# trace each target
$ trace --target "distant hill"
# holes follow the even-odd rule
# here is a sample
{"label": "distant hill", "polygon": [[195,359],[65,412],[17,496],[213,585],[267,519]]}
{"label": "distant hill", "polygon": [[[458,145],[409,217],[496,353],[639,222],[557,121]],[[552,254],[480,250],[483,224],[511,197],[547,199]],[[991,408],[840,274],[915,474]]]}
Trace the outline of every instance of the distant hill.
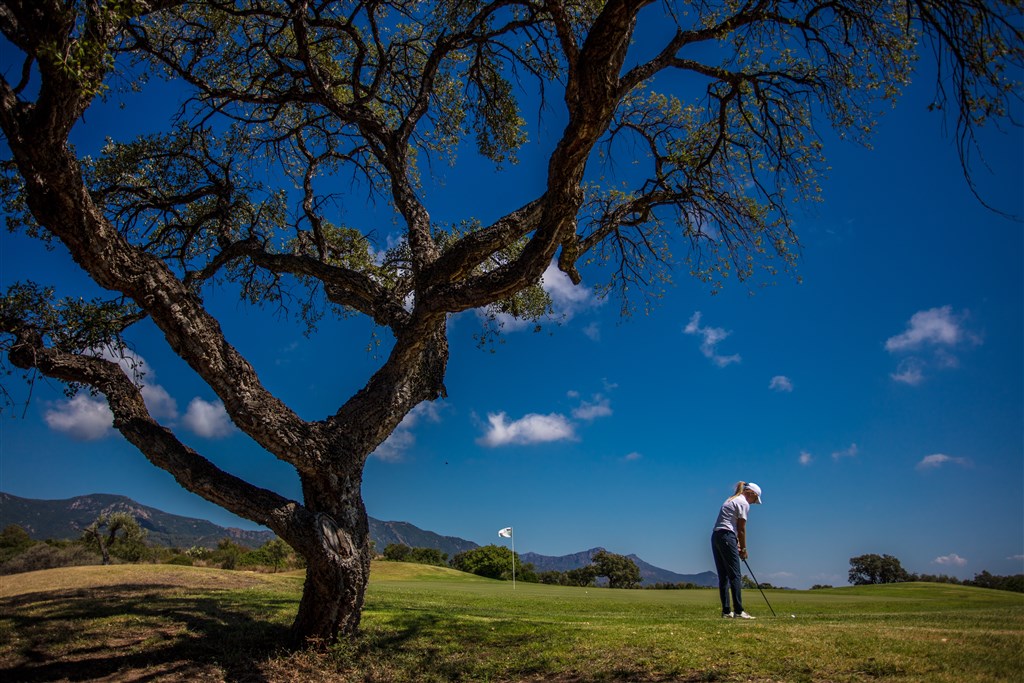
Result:
{"label": "distant hill", "polygon": [[423,530],[409,523],[392,521],[382,521],[369,517],[371,539],[375,542],[376,552],[383,552],[386,547],[391,544],[400,544],[415,548],[432,548],[448,554],[449,559],[459,553],[479,547],[476,543],[458,537],[444,536],[428,531]]}
{"label": "distant hill", "polygon": [[[126,512],[132,515],[147,532],[147,540],[156,545],[185,548],[194,546],[214,548],[221,539],[228,538],[244,546],[255,548],[277,537],[270,530],[253,531],[221,526],[205,520],[174,515],[142,504],[123,496],[107,494],[94,494],[63,500],[43,500],[23,498],[0,492],[0,528],[12,523],[21,526],[36,540],[79,538],[83,530],[100,515],[116,512]],[[400,543],[413,547],[436,548],[453,556],[459,552],[479,547],[475,543],[459,538],[440,535],[420,529],[409,523],[380,521],[371,517],[369,521],[371,537],[380,552],[390,543]]]}
{"label": "distant hill", "polygon": [[[699,586],[717,586],[719,580],[714,572],[708,571],[697,574],[681,574],[654,566],[646,562],[634,554],[626,555],[635,562],[641,572],[641,585],[652,585],[658,583],[692,583]],[[577,553],[561,556],[546,556],[533,553],[521,553],[520,558],[523,563],[532,563],[538,572],[547,571],[565,571],[586,566],[592,563],[595,553],[605,549],[598,547]]]}
{"label": "distant hill", "polygon": [[246,547],[258,547],[277,536],[269,531],[254,531],[223,527],[205,520],[174,515],[141,504],[127,497],[108,494],[93,494],[62,500],[44,500],[20,498],[6,493],[0,493],[0,528],[14,523],[24,528],[34,540],[80,538],[83,529],[93,522],[99,515],[125,511],[132,515],[147,532],[148,541],[156,545],[184,548],[195,546],[213,548],[221,539],[228,538]]}
{"label": "distant hill", "polygon": [[[21,525],[35,540],[79,538],[83,530],[101,514],[124,512],[131,514],[147,532],[147,538],[152,544],[182,548],[195,546],[213,548],[221,539],[228,538],[246,547],[259,547],[276,536],[270,530],[254,531],[219,526],[206,520],[175,515],[144,505],[124,496],[105,494],[94,494],[62,500],[43,500],[23,498],[0,492],[0,528],[13,524]],[[369,517],[370,537],[379,553],[390,544],[397,543],[412,547],[433,548],[448,554],[449,558],[459,553],[479,547],[477,543],[456,537],[444,536],[421,529],[407,522],[383,521]],[[717,586],[717,576],[711,571],[693,575],[680,574],[653,566],[634,555],[628,555],[640,567],[643,584],[688,582],[704,586]],[[581,552],[562,556],[546,556],[533,553],[519,553],[523,563],[533,563],[538,571],[564,571],[589,565],[600,547]]]}

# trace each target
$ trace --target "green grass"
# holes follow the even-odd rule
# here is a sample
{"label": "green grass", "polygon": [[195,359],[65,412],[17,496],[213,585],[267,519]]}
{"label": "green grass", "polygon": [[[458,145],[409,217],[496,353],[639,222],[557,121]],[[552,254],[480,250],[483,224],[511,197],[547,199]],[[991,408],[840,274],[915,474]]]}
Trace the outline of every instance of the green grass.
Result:
{"label": "green grass", "polygon": [[718,616],[717,591],[629,591],[557,587],[492,581],[441,568],[395,563],[374,564],[360,638],[322,651],[286,652],[282,646],[301,591],[301,574],[267,575],[178,567],[78,568],[0,579],[0,680],[53,680],[109,677],[116,680],[465,681],[908,681],[1021,681],[1024,664],[1024,595],[951,585],[913,584],[806,591],[766,591],[779,618],[772,617],[758,591],[744,592],[748,610],[760,617],[754,621],[724,620]]}

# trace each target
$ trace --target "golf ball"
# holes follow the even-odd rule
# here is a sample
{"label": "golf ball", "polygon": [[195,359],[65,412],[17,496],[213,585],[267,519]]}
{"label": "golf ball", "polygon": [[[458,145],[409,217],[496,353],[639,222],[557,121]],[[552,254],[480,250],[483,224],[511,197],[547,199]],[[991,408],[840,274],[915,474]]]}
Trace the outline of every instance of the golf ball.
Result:
{"label": "golf ball", "polygon": [[796,618],[795,615],[796,614],[791,614],[791,618]]}

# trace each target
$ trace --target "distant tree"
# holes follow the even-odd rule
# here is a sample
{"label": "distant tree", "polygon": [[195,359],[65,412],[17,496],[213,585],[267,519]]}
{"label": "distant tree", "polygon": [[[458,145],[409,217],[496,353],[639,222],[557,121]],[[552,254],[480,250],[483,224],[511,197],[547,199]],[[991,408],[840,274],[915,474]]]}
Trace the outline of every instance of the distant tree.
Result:
{"label": "distant tree", "polygon": [[288,559],[293,550],[281,539],[275,538],[264,544],[261,548],[267,558],[268,566],[271,566],[275,572],[282,570],[287,566]]}
{"label": "distant tree", "polygon": [[540,583],[540,577],[533,563],[525,563],[516,565],[516,580],[528,583]]}
{"label": "distant tree", "polygon": [[571,586],[585,587],[594,585],[597,574],[592,564],[587,566],[568,570],[564,573],[564,584]]}
{"label": "distant tree", "polygon": [[509,548],[492,544],[455,554],[450,563],[452,567],[458,570],[490,578],[510,580],[512,576],[512,562],[516,561],[518,566],[518,555],[513,553]]}
{"label": "distant tree", "polygon": [[22,553],[32,547],[35,543],[26,530],[20,526],[15,524],[9,524],[0,531],[0,564],[1,564]]}
{"label": "distant tree", "polygon": [[922,574],[913,573],[908,580],[913,581],[952,584],[962,584],[961,580],[952,576],[942,574],[938,575]]}
{"label": "distant tree", "polygon": [[403,544],[390,544],[385,548],[382,558],[387,561],[408,562],[437,566],[448,566],[448,555],[438,549],[421,547],[413,548]]}
{"label": "distant tree", "polygon": [[538,579],[539,583],[551,585],[565,585],[565,580],[564,575],[562,572],[555,570],[548,570],[538,573]]}
{"label": "distant tree", "polygon": [[224,569],[235,569],[238,565],[240,558],[248,552],[247,548],[230,539],[226,538],[219,541],[215,549],[209,553],[209,560],[218,564]]}
{"label": "distant tree", "polygon": [[98,553],[79,542],[48,542],[37,542],[24,551],[0,565],[0,574],[4,575],[70,566],[93,565],[97,564],[103,560]]}
{"label": "distant tree", "polygon": [[1024,574],[1011,575],[1007,576],[999,576],[993,575],[986,570],[975,575],[973,579],[963,581],[965,585],[1001,590],[1024,593]]}
{"label": "distant tree", "polygon": [[384,560],[398,562],[407,562],[413,549],[407,545],[398,543],[393,543],[386,546],[382,556]]}
{"label": "distant tree", "polygon": [[[879,111],[895,102],[921,49],[936,58],[940,75],[934,109],[949,113],[966,171],[977,125],[1005,117],[1020,98],[1015,75],[1023,55],[1018,0],[838,0],[691,2],[640,0],[385,0],[353,3],[286,0],[7,0],[0,7],[5,65],[0,78],[0,127],[4,140],[0,195],[10,226],[62,249],[108,297],[95,299],[28,281],[11,285],[0,303],[0,346],[13,366],[102,394],[123,437],[189,491],[271,529],[305,558],[309,568],[292,630],[297,640],[325,643],[357,632],[371,565],[369,526],[360,486],[366,461],[419,404],[445,397],[451,316],[479,309],[492,332],[504,315],[536,323],[550,308],[540,278],[553,263],[577,286],[585,273],[603,292],[621,293],[624,310],[657,298],[674,272],[690,273],[713,286],[794,269],[798,249],[791,209],[819,197],[825,132],[865,141]],[[296,315],[311,333],[321,318],[359,314],[391,335],[379,367],[358,390],[315,419],[307,419],[276,396],[216,315],[226,306],[214,293],[238,294],[243,304]],[[297,501],[228,473],[195,449],[146,405],[139,381],[121,361],[135,325],[144,320],[160,332],[139,337],[164,342],[211,388],[236,427],[272,456],[292,466],[304,492]],[[443,219],[425,177],[431,168],[469,159],[468,173],[479,173],[481,162],[507,168],[534,137],[546,156],[536,183],[518,194],[493,181],[486,224],[471,207]],[[100,154],[80,154],[71,142],[94,101],[117,97],[121,87],[177,97],[164,121],[146,121],[151,134],[129,140],[115,132]],[[402,238],[386,252],[371,241],[393,225]],[[348,363],[348,346],[321,358],[323,363]],[[367,218],[348,208],[358,202],[379,207]],[[524,110],[546,113],[532,125]]]}
{"label": "distant tree", "polygon": [[141,527],[133,516],[126,512],[115,512],[110,514],[101,514],[94,522],[84,529],[82,538],[86,545],[99,550],[104,565],[110,564],[111,555],[127,561],[138,561],[146,554],[146,546],[144,540],[147,532]]}
{"label": "distant tree", "polygon": [[596,576],[608,578],[609,588],[633,588],[638,587],[642,579],[640,571],[635,562],[628,557],[601,550],[592,557],[592,565]]}
{"label": "distant tree", "polygon": [[833,588],[833,586],[832,585],[824,584],[816,584],[812,586],[811,585],[811,590],[828,589]]}
{"label": "distant tree", "polygon": [[848,576],[849,583],[856,585],[881,584],[904,582],[910,580],[911,576],[902,566],[899,560],[891,555],[867,554],[850,558],[850,568]]}
{"label": "distant tree", "polygon": [[282,539],[274,538],[255,549],[245,549],[234,557],[235,566],[230,568],[244,567],[258,569],[264,569],[268,568],[275,572],[279,571],[288,567],[293,553],[292,549]]}

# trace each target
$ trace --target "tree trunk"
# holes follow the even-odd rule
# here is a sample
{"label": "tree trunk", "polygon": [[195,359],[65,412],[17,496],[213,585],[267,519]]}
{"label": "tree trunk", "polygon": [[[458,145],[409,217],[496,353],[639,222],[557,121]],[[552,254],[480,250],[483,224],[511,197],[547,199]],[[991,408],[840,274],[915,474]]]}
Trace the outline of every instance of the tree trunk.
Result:
{"label": "tree trunk", "polygon": [[307,563],[305,584],[297,615],[292,627],[292,635],[295,645],[328,645],[341,637],[352,637],[357,633],[369,575],[371,557],[368,520],[361,496],[361,468],[352,477],[319,477],[320,482],[304,477],[306,508],[313,513],[311,527],[296,548],[304,557]]}

